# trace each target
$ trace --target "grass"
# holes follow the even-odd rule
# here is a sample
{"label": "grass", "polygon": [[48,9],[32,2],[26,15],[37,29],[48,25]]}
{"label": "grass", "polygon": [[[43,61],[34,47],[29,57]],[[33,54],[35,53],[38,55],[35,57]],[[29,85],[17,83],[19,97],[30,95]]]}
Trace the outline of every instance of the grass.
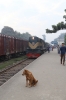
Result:
{"label": "grass", "polygon": [[22,57],[15,58],[4,62],[5,63],[0,63],[0,69],[1,71],[4,67],[5,68],[10,65],[14,65],[12,64],[22,60],[26,58],[26,56],[22,56]]}

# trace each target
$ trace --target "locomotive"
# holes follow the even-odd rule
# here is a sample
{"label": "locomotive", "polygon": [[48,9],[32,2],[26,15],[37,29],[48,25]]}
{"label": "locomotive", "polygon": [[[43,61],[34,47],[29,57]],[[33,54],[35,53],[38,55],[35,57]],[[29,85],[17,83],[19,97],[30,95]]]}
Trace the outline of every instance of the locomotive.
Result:
{"label": "locomotive", "polygon": [[26,53],[26,50],[28,46],[28,41],[26,40],[18,39],[14,37],[4,35],[0,34],[0,60],[9,59],[12,57],[16,57],[22,54]]}
{"label": "locomotive", "polygon": [[30,58],[37,58],[38,57],[45,52],[46,52],[46,48],[45,45],[46,45],[44,40],[41,39],[36,36],[31,36],[30,38],[29,36],[28,47],[26,53],[27,57]]}

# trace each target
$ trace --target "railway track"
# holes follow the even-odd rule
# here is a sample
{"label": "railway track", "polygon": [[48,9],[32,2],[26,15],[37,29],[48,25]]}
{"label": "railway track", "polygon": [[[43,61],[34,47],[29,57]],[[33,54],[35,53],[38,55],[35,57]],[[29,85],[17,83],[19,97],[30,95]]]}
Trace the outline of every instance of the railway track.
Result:
{"label": "railway track", "polygon": [[36,59],[24,59],[24,60],[17,63],[12,66],[9,67],[4,70],[0,71],[0,86],[3,84],[7,81],[13,76],[25,67],[35,60]]}

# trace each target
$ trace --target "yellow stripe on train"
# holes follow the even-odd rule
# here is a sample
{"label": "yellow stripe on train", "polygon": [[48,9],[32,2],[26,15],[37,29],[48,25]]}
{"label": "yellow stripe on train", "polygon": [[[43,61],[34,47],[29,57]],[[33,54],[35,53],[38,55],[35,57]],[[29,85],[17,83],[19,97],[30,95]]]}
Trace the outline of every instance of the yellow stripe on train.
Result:
{"label": "yellow stripe on train", "polygon": [[38,42],[33,45],[33,44],[29,42],[29,46],[31,49],[35,49],[39,46],[41,46],[41,43]]}

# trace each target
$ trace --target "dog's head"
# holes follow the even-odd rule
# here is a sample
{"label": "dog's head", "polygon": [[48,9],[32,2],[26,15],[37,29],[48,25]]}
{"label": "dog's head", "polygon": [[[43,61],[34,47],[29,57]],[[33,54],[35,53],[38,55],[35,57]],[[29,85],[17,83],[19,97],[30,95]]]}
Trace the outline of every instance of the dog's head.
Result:
{"label": "dog's head", "polygon": [[22,75],[26,75],[26,70],[24,70],[22,74]]}

